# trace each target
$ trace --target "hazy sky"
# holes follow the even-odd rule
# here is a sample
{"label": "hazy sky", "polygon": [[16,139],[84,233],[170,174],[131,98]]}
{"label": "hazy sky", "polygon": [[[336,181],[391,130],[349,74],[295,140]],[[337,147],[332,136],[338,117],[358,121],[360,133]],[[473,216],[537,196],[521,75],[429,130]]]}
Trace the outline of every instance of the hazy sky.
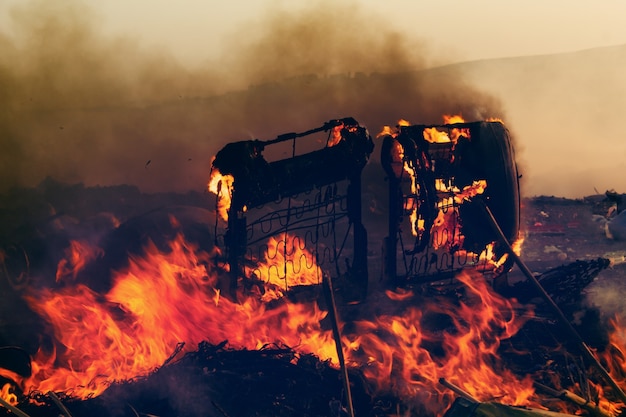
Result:
{"label": "hazy sky", "polygon": [[[460,60],[561,52],[600,46],[626,43],[626,2],[622,0],[581,1],[559,0],[528,0],[524,1],[478,0],[471,1],[433,0],[424,1],[400,0],[356,0],[353,6],[375,14],[372,20],[363,24],[379,24],[427,41],[433,50],[441,49],[458,55]],[[165,0],[145,1],[108,0],[104,1],[93,1],[94,7],[102,12],[106,24],[112,31],[136,35],[146,44],[166,45],[179,56],[190,60],[219,48],[220,38],[242,28],[241,23],[252,21],[276,8],[295,9],[316,3],[314,1],[246,0],[215,1],[185,0],[174,2]],[[332,2],[318,2],[321,7],[328,7]]]}
{"label": "hazy sky", "polygon": [[[465,60],[563,52],[626,43],[626,2],[622,0],[573,1],[565,0],[537,0],[515,1],[483,0],[464,1],[438,0],[419,1],[403,0],[355,0],[347,3],[367,13],[363,25],[379,25],[426,42],[430,49],[447,60]],[[230,53],[221,49],[224,39],[239,35],[254,38],[254,25],[276,10],[296,10],[311,7],[332,8],[333,1],[275,0],[179,0],[175,2],[167,0],[86,0],[85,2],[99,18],[102,31],[113,36],[128,36],[145,48],[165,49],[185,63],[199,64],[221,53]],[[0,22],[5,28],[10,22],[6,15],[12,6],[24,0],[0,0]],[[250,34],[242,34],[249,22]]]}
{"label": "hazy sky", "polygon": [[[622,116],[626,103],[626,81],[622,74],[626,61],[622,47],[604,48],[596,54],[571,54],[555,62],[546,57],[523,60],[489,61],[463,65],[463,74],[439,71],[441,77],[407,84],[401,75],[440,64],[498,58],[556,54],[626,44],[626,1],[606,0],[591,2],[555,0],[498,1],[320,0],[249,0],[245,1],[189,0],[0,0],[0,109],[0,184],[0,190],[16,184],[33,185],[48,175],[69,183],[104,184],[138,184],[146,190],[204,188],[211,156],[226,142],[254,137],[268,138],[285,131],[304,131],[323,119],[351,115],[375,132],[403,117],[418,123],[437,123],[442,114],[459,113],[471,120],[501,116],[517,137],[518,160],[523,161],[526,193],[576,196],[614,187],[626,190],[626,180],[616,176],[626,165],[626,148],[621,144]],[[356,78],[330,89],[333,75],[397,74],[362,86]],[[294,84],[296,77],[312,74],[323,77],[310,92],[304,79]],[[258,89],[279,81],[292,79],[283,88]],[[597,137],[597,122],[602,121],[603,137]],[[576,163],[591,156],[592,163]]]}

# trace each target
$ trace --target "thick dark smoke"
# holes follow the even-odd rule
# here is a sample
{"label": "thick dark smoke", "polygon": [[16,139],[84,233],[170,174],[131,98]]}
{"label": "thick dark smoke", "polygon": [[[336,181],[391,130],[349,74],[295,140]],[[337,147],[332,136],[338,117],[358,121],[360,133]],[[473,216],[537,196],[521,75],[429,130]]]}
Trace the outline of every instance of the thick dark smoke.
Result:
{"label": "thick dark smoke", "polygon": [[189,70],[165,52],[140,49],[132,39],[106,37],[97,25],[98,17],[78,0],[46,1],[38,0],[21,4],[10,13],[14,32],[0,34],[0,109],[0,191],[13,186],[34,186],[48,175],[65,182],[92,185],[133,184],[145,191],[179,191],[203,189],[207,180],[211,156],[228,141],[251,138],[269,139],[281,133],[317,127],[329,119],[352,116],[368,127],[372,134],[402,118],[418,123],[439,123],[443,113],[462,113],[469,121],[489,116],[502,117],[498,102],[465,84],[456,72],[418,71],[430,63],[426,46],[404,38],[356,6],[342,3],[308,9],[299,13],[271,12],[260,22],[241,27],[223,49],[228,52],[217,62],[210,62],[201,70]]}

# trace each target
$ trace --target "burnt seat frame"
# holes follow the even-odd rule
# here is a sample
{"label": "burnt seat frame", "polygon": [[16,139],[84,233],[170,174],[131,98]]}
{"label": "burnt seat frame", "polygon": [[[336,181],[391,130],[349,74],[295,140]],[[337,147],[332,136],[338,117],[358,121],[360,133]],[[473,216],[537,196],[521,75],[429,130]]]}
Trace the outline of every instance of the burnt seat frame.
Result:
{"label": "burnt seat frame", "polygon": [[[270,141],[253,140],[230,143],[216,154],[213,165],[222,175],[230,175],[234,178],[227,225],[222,242],[226,250],[226,258],[230,268],[230,293],[235,297],[241,278],[245,276],[251,245],[256,245],[264,239],[289,231],[299,231],[309,235],[308,243],[318,246],[320,229],[325,228],[324,235],[334,234],[336,223],[341,217],[347,217],[352,236],[352,260],[345,259],[345,264],[350,266],[349,279],[360,292],[359,298],[365,297],[368,285],[367,252],[367,233],[362,223],[361,184],[361,172],[374,148],[374,144],[366,128],[359,125],[355,119],[349,118],[330,120],[322,126],[302,133],[286,133]],[[296,143],[302,138],[320,132],[330,132],[339,128],[341,138],[338,143],[299,155],[295,154]],[[291,157],[268,163],[263,153],[270,145],[291,141],[293,151]],[[342,249],[335,247],[337,238],[333,235],[333,249],[328,256],[339,274],[339,257],[346,256]],[[311,192],[318,193],[300,208],[291,203],[293,199]],[[266,213],[256,218],[249,219],[254,208],[264,208]],[[336,182],[348,182],[347,188],[337,187]],[[270,231],[255,234],[255,230],[264,229],[266,224]],[[338,190],[344,190],[346,195],[338,195]],[[319,213],[330,213],[325,219]],[[349,236],[347,230],[342,242]],[[272,221],[279,227],[271,227]],[[301,241],[307,243],[306,235]]]}
{"label": "burnt seat frame", "polygon": [[[415,125],[399,127],[398,135],[387,135],[382,139],[381,162],[387,175],[389,187],[389,203],[388,235],[385,240],[384,251],[384,277],[394,286],[418,284],[453,276],[464,268],[480,268],[478,256],[489,244],[493,244],[493,256],[498,259],[507,252],[489,225],[480,206],[467,200],[461,204],[449,203],[453,193],[437,190],[435,184],[436,179],[459,189],[472,185],[474,181],[485,180],[487,185],[483,193],[473,198],[481,198],[489,207],[508,240],[512,242],[518,239],[520,227],[520,202],[519,177],[513,148],[509,132],[501,122],[479,122],[439,125]],[[424,232],[417,236],[412,246],[406,241],[407,218],[406,203],[410,198],[417,206],[417,214],[424,223]],[[442,234],[430,233],[434,220],[440,208],[444,211],[457,210],[460,224],[443,232],[450,234],[443,239]],[[461,135],[456,142],[432,143],[425,140],[424,131],[432,127],[449,132],[453,130],[469,132],[469,137]],[[404,171],[398,176],[398,166],[394,167],[392,153],[400,145],[403,154],[401,164],[407,164],[415,170],[417,187],[417,192],[413,193],[408,184],[411,180]],[[436,240],[457,239],[458,229],[462,235],[462,246],[452,245],[443,250],[434,250]],[[494,279],[509,271],[513,263],[510,258],[490,273]]]}

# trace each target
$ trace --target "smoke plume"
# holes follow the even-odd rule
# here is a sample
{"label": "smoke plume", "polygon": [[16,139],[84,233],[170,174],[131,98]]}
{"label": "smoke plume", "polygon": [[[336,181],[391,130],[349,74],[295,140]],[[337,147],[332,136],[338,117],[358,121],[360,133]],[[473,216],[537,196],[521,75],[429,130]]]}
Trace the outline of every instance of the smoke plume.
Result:
{"label": "smoke plume", "polygon": [[21,4],[11,11],[12,33],[0,33],[0,52],[5,59],[0,64],[0,152],[0,191],[16,186],[34,186],[49,175],[60,181],[90,185],[133,184],[145,191],[179,191],[203,189],[207,180],[211,156],[227,142],[255,137],[266,140],[284,132],[308,130],[330,119],[353,116],[373,134],[402,117],[416,123],[439,123],[443,113],[462,113],[468,120],[501,115],[499,102],[465,84],[456,71],[421,71],[433,61],[425,45],[394,32],[380,19],[347,2],[293,12],[269,10],[264,18],[232,32],[224,47],[224,56],[197,69],[188,69],[165,51],[147,50],[131,38],[105,36],[98,24],[98,16],[79,0],[51,2],[36,0]]}

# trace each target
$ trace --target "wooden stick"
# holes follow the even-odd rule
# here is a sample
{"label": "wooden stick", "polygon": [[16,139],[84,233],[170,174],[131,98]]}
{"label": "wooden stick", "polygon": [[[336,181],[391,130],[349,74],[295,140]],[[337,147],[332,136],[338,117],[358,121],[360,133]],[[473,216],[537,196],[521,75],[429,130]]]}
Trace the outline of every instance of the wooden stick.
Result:
{"label": "wooden stick", "polygon": [[439,383],[443,385],[448,388],[461,397],[462,397],[474,403],[478,403],[479,401],[470,394],[458,386],[448,381],[444,378],[443,377],[439,379]]}
{"label": "wooden stick", "polygon": [[4,406],[6,408],[14,414],[19,417],[30,417],[30,416],[16,407],[12,405],[2,398],[0,396],[0,405]]}
{"label": "wooden stick", "polygon": [[620,399],[626,404],[626,395],[613,378],[609,374],[592,352],[558,306],[546,291],[541,284],[513,249],[486,203],[481,199],[474,199],[483,209],[490,224],[509,254],[523,273],[535,287],[544,300],[553,311],[561,323],[564,328],[578,344],[583,356],[591,362]]}
{"label": "wooden stick", "polygon": [[62,414],[66,417],[72,417],[71,413],[69,411],[61,401],[59,397],[52,391],[48,391],[47,394],[59,409],[61,410]]}
{"label": "wooden stick", "polygon": [[339,363],[341,368],[349,415],[351,417],[355,416],[353,405],[348,372],[344,357],[339,328],[335,298],[330,276],[324,274],[322,281],[325,296],[329,312],[329,317],[331,321],[333,334],[337,351]]}
{"label": "wooden stick", "polygon": [[570,391],[566,390],[559,391],[535,381],[534,386],[551,396],[574,404],[585,410],[595,417],[615,417],[615,415],[604,409],[599,407],[596,403],[587,400]]}

